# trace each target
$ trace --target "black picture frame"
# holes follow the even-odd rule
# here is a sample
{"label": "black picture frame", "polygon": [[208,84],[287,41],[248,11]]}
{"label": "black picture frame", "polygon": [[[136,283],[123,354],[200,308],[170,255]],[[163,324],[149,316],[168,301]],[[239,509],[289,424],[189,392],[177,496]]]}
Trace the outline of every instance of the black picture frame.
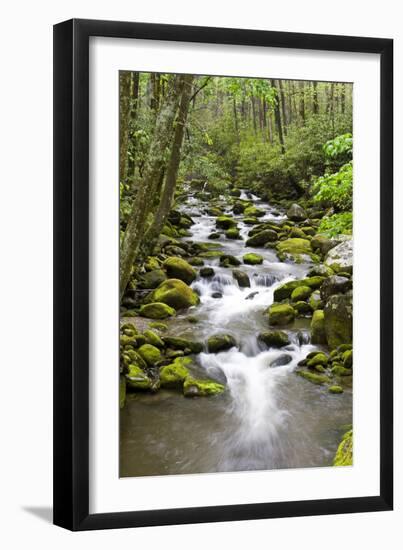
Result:
{"label": "black picture frame", "polygon": [[[239,520],[391,510],[393,506],[393,39],[319,35],[281,32],[73,19],[54,26],[54,524],[72,530],[83,530]],[[381,54],[380,184],[381,244],[380,349],[380,493],[364,497],[234,505],[94,514],[89,512],[89,205],[89,41],[92,36],[301,49]]]}

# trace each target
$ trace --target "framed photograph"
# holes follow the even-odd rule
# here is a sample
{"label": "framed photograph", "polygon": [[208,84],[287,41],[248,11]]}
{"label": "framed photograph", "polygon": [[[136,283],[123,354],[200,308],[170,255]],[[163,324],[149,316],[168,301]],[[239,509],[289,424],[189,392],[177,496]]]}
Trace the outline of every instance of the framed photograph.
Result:
{"label": "framed photograph", "polygon": [[393,109],[393,40],[385,39],[72,19],[54,26],[54,524],[73,530],[82,530],[391,510],[393,505],[393,219],[392,115]]}

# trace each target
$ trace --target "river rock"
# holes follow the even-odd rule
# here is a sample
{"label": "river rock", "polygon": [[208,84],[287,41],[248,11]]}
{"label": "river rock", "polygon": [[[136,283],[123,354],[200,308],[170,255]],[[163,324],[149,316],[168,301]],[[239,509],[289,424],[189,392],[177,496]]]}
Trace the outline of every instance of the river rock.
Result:
{"label": "river rock", "polygon": [[138,287],[142,289],[153,289],[157,287],[164,281],[168,278],[167,277],[164,271],[160,269],[156,269],[145,273],[142,275],[138,282]]}
{"label": "river rock", "polygon": [[183,309],[199,304],[200,300],[199,296],[185,283],[178,279],[169,279],[165,281],[147,297],[147,302],[161,302],[166,304],[177,311]]}
{"label": "river rock", "polygon": [[271,347],[280,348],[290,344],[288,336],[286,332],[278,330],[273,330],[271,331],[267,331],[263,332],[258,335],[258,340],[263,343],[270,348]]}
{"label": "river rock", "polygon": [[311,246],[313,250],[319,250],[322,255],[324,256],[341,241],[335,239],[331,239],[321,234],[317,234],[312,237],[311,242]]}
{"label": "river rock", "polygon": [[164,336],[163,335],[162,339],[165,344],[169,347],[175,349],[184,350],[189,349],[192,353],[196,354],[200,353],[203,349],[203,345],[201,343],[194,341],[182,337]]}
{"label": "river rock", "polygon": [[348,344],[352,342],[352,294],[350,293],[334,295],[329,298],[324,309],[324,316],[326,336],[328,345],[333,349],[342,344]]}
{"label": "river rock", "polygon": [[154,366],[161,358],[161,354],[160,350],[156,347],[150,344],[144,344],[138,349],[138,353],[147,364],[149,366]]}
{"label": "river rock", "polygon": [[243,213],[246,207],[246,204],[242,202],[237,202],[233,205],[232,212],[236,215],[238,215]]}
{"label": "river rock", "polygon": [[160,381],[161,387],[172,388],[182,388],[183,384],[185,380],[189,374],[189,372],[186,366],[191,361],[187,358],[177,357],[174,362],[165,366],[160,369]]}
{"label": "river rock", "polygon": [[322,302],[320,292],[321,291],[317,290],[313,292],[312,293],[308,302],[312,309],[314,311],[318,309],[323,309],[324,305],[323,300]]}
{"label": "river rock", "polygon": [[319,264],[314,266],[308,271],[307,276],[308,277],[318,276],[327,277],[334,275],[334,273],[332,269],[327,266],[323,264]]}
{"label": "river rock", "polygon": [[152,386],[152,382],[148,375],[137,365],[133,364],[129,364],[128,371],[125,376],[126,382],[126,388],[134,390],[150,390]]}
{"label": "river rock", "polygon": [[289,324],[293,322],[295,317],[295,311],[291,305],[287,304],[277,304],[275,303],[268,308],[265,313],[269,318],[269,323],[274,326],[279,325],[285,325]]}
{"label": "river rock", "polygon": [[247,217],[253,217],[257,218],[262,217],[265,215],[265,211],[254,206],[248,206],[244,211],[244,215]]}
{"label": "river rock", "polygon": [[208,338],[207,344],[208,352],[211,353],[218,353],[222,351],[225,351],[237,346],[236,342],[233,336],[228,334],[218,334]]}
{"label": "river rock", "polygon": [[182,257],[187,255],[187,251],[182,248],[182,247],[171,245],[169,245],[164,249],[166,254],[169,256],[176,257]]}
{"label": "river rock", "polygon": [[328,253],[325,260],[325,264],[332,269],[337,273],[342,272],[352,273],[353,269],[353,239],[348,239],[331,249]]}
{"label": "river rock", "polygon": [[270,367],[275,367],[284,366],[288,364],[292,361],[292,356],[288,354],[282,354],[270,362]]}
{"label": "river rock", "polygon": [[164,319],[175,315],[175,309],[162,302],[153,302],[148,304],[142,305],[139,312],[141,316],[146,317],[152,319]]}
{"label": "river rock", "polygon": [[164,261],[163,265],[169,277],[175,279],[179,279],[187,284],[191,284],[195,279],[197,275],[196,271],[188,262],[181,258],[177,257],[171,257]]}
{"label": "river rock", "polygon": [[312,344],[326,345],[327,341],[326,333],[325,329],[324,310],[316,309],[318,310],[314,311],[311,323],[311,340]]}
{"label": "river rock", "polygon": [[214,276],[215,272],[213,268],[211,267],[204,267],[200,269],[199,273],[201,277],[206,278]]}
{"label": "river rock", "polygon": [[290,220],[295,221],[303,221],[307,218],[307,214],[305,210],[299,205],[295,203],[291,205],[291,206],[287,211],[287,216]]}
{"label": "river rock", "polygon": [[294,302],[307,300],[311,294],[312,293],[312,289],[308,286],[299,286],[293,290],[291,294],[291,300]]}
{"label": "river rock", "polygon": [[300,238],[290,238],[285,240],[278,243],[276,247],[279,254],[279,259],[285,258],[289,256],[295,261],[300,261],[302,256],[308,256],[312,258],[312,249],[309,240]]}
{"label": "river rock", "polygon": [[221,393],[225,390],[225,386],[217,382],[210,380],[203,380],[195,379],[189,376],[185,380],[183,386],[183,392],[185,397],[202,397],[214,395]]}
{"label": "river rock", "polygon": [[352,285],[352,281],[350,279],[336,275],[327,278],[323,283],[320,290],[321,298],[325,303],[331,295],[338,294],[344,293],[351,289]]}
{"label": "river rock", "polygon": [[276,231],[269,229],[265,229],[265,230],[258,232],[249,238],[248,238],[246,242],[246,246],[255,247],[262,246],[269,242],[277,241],[278,237]]}
{"label": "river rock", "polygon": [[248,253],[243,256],[243,261],[245,264],[252,265],[258,265],[263,263],[263,258],[261,255],[253,253]]}
{"label": "river rock", "polygon": [[232,270],[232,272],[234,278],[237,282],[239,287],[242,288],[250,287],[250,280],[248,274],[243,271],[236,269]]}
{"label": "river rock", "polygon": [[298,316],[311,316],[313,311],[310,305],[305,301],[300,300],[302,301],[293,302],[293,307],[296,312],[297,312]]}
{"label": "river rock", "polygon": [[320,288],[325,278],[320,276],[313,277],[309,277],[301,280],[290,281],[278,287],[274,291],[274,301],[281,301],[290,297],[293,290],[300,286],[307,286],[314,290]]}
{"label": "river rock", "polygon": [[217,232],[212,232],[214,233],[209,234],[208,239],[213,240],[219,239],[221,235]]}
{"label": "river rock", "polygon": [[220,216],[216,218],[216,224],[217,228],[226,229],[237,226],[237,224],[236,220],[228,216]]}
{"label": "river rock", "polygon": [[234,256],[226,254],[222,254],[220,257],[220,266],[225,267],[233,266],[237,266],[241,265],[241,262]]}
{"label": "river rock", "polygon": [[230,228],[225,231],[225,237],[233,240],[240,239],[240,234],[238,228],[234,227]]}
{"label": "river rock", "polygon": [[166,346],[165,345],[162,339],[153,331],[148,329],[143,332],[147,344],[150,344],[160,349],[164,348]]}

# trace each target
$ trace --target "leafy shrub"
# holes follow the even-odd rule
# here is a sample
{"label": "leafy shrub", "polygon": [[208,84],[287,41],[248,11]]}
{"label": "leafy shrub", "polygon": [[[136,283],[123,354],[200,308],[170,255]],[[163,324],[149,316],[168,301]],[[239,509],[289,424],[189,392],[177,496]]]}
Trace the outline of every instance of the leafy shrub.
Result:
{"label": "leafy shrub", "polygon": [[314,193],[314,201],[327,203],[342,211],[348,210],[352,208],[352,191],[353,173],[352,162],[349,162],[341,167],[338,172],[331,174],[327,174],[316,179],[313,184],[312,189]]}
{"label": "leafy shrub", "polygon": [[352,154],[353,140],[351,133],[346,133],[326,142],[323,147],[323,149],[327,157],[331,158],[335,158],[345,154],[350,155]]}
{"label": "leafy shrub", "polygon": [[342,212],[334,215],[322,218],[318,231],[323,234],[329,237],[334,237],[340,234],[352,234],[352,229],[353,217],[352,212]]}

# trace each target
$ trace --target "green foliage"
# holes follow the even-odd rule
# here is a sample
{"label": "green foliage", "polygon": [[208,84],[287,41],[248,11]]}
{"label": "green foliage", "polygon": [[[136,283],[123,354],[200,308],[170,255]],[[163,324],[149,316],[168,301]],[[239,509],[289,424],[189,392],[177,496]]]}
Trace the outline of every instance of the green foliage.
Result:
{"label": "green foliage", "polygon": [[352,154],[353,140],[351,133],[346,133],[326,142],[323,149],[327,157],[331,158],[335,158],[341,155],[346,154]]}
{"label": "green foliage", "polygon": [[341,167],[338,172],[331,174],[327,174],[315,180],[312,187],[315,202],[321,202],[328,203],[341,211],[345,211],[352,208],[352,195],[353,169],[352,162],[349,162]]}
{"label": "green foliage", "polygon": [[353,217],[352,212],[342,212],[331,216],[322,218],[318,231],[324,234],[329,237],[334,237],[341,234],[352,234],[352,229]]}

